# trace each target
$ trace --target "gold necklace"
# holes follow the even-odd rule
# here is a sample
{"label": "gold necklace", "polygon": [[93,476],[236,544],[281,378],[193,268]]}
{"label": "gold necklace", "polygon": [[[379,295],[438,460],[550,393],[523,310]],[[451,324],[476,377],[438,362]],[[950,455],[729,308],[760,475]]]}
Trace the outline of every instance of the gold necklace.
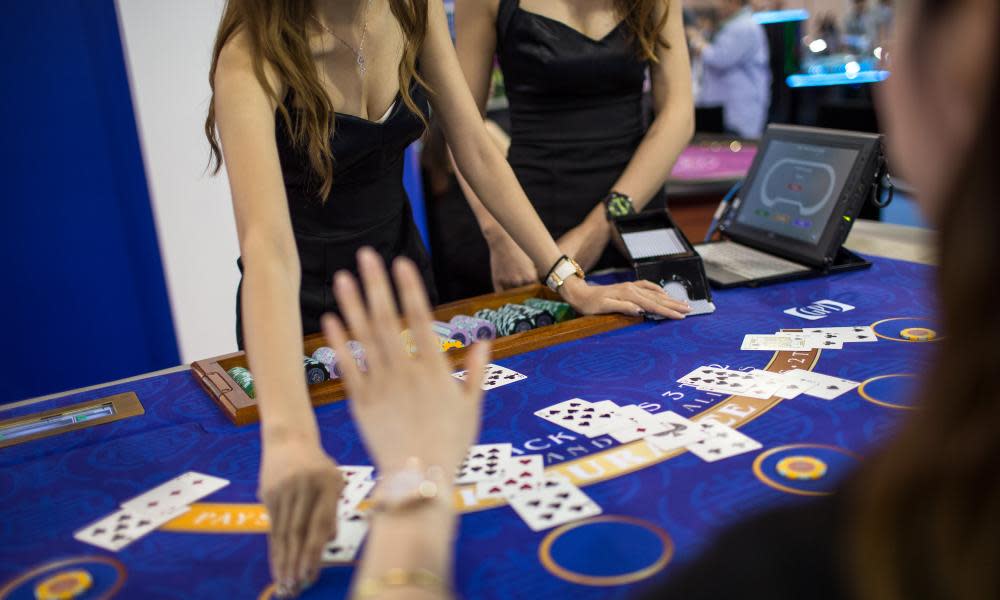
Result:
{"label": "gold necklace", "polygon": [[360,75],[363,77],[366,75],[367,66],[363,51],[365,41],[367,32],[368,14],[372,0],[367,0],[363,18],[363,26],[361,38],[358,48],[356,49],[349,43],[335,33],[315,15],[312,15],[313,20],[324,30],[344,45],[355,55]]}

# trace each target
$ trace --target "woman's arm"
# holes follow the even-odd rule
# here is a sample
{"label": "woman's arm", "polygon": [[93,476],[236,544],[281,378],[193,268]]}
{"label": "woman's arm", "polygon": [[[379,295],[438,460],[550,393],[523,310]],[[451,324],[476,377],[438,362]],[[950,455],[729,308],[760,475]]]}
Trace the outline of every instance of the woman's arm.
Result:
{"label": "woman's arm", "polygon": [[[670,47],[657,49],[658,62],[649,64],[656,116],[630,161],[611,189],[627,195],[632,199],[635,208],[638,212],[661,190],[677,158],[689,142],[694,132],[694,107],[690,62],[683,25],[682,3],[678,0],[661,3],[662,10],[669,10],[668,18],[662,34]],[[606,218],[604,204],[598,204],[580,225],[566,233],[559,241],[560,247],[570,255],[579,257],[578,261],[586,268],[596,263],[610,238],[610,225]]]}
{"label": "woman's arm", "polygon": [[[317,572],[322,548],[335,529],[336,506],[342,484],[340,473],[322,449],[304,378],[302,363],[302,331],[298,300],[300,267],[289,215],[275,139],[274,106],[255,77],[248,42],[238,33],[221,51],[215,79],[215,110],[230,184],[244,270],[242,304],[249,365],[254,376],[260,414],[263,452],[259,494],[267,507],[271,522],[269,543],[272,578],[285,589],[299,588]],[[272,88],[281,89],[272,81]]]}
{"label": "woman's arm", "polygon": [[[562,254],[520,187],[508,163],[488,137],[481,114],[477,109],[461,71],[448,30],[442,1],[434,0],[429,3],[428,33],[420,55],[422,71],[431,89],[431,101],[459,168],[485,206],[532,260],[538,277],[544,277]],[[685,310],[684,305],[672,300],[656,285],[648,282],[610,286],[589,286],[578,277],[570,277],[560,289],[562,296],[582,313],[620,312],[636,315],[648,312],[672,318],[679,318]]]}
{"label": "woman's arm", "polygon": [[[481,115],[485,114],[490,90],[496,42],[496,23],[498,4],[497,0],[458,0],[455,5],[456,49],[463,74]],[[475,216],[489,248],[491,273],[494,287],[497,291],[531,283],[536,279],[535,270],[531,260],[483,205],[461,173],[457,168],[456,176],[461,189]],[[505,157],[509,146],[509,138],[493,124],[490,138],[495,144],[503,140],[504,144],[497,147]]]}

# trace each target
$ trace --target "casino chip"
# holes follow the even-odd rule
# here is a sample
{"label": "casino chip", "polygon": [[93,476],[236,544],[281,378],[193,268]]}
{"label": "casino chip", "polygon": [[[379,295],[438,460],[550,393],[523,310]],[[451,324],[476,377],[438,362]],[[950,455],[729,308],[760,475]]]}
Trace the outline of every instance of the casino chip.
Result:
{"label": "casino chip", "polygon": [[909,341],[920,342],[929,341],[933,340],[937,337],[936,332],[930,329],[917,327],[904,329],[900,333],[902,338]]}
{"label": "casino chip", "polygon": [[330,375],[325,364],[314,358],[306,356],[303,360],[307,384],[312,385],[321,383],[330,379]]}
{"label": "casino chip", "polygon": [[254,379],[251,373],[246,368],[240,367],[234,367],[226,371],[237,384],[241,388],[242,388],[251,399],[255,397],[255,392]]}
{"label": "casino chip", "polygon": [[776,471],[781,475],[787,479],[794,480],[817,480],[822,478],[827,472],[827,465],[819,459],[812,456],[798,455],[785,457],[776,464]]}
{"label": "casino chip", "polygon": [[87,571],[80,569],[58,572],[42,581],[35,587],[34,593],[36,600],[66,600],[79,597],[89,590],[93,584],[93,579]]}

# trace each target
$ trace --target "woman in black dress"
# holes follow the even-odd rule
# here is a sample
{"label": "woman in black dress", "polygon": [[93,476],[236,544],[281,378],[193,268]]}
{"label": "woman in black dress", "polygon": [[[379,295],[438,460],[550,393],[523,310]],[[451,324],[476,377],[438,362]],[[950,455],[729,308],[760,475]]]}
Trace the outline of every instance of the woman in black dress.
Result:
{"label": "woman in black dress", "polygon": [[[681,2],[674,0],[456,0],[456,44],[463,71],[481,111],[485,110],[494,55],[499,58],[510,108],[511,134],[508,162],[542,220],[563,251],[587,269],[626,265],[621,254],[609,246],[610,228],[603,201],[625,198],[635,211],[666,206],[663,185],[675,161],[692,136],[694,125],[690,66],[684,34]],[[462,185],[489,246],[495,287],[507,287],[525,284],[534,278],[531,262],[484,208],[467,185]],[[656,119],[647,128],[643,108],[643,88],[648,70]]]}
{"label": "woman in black dress", "polygon": [[535,261],[538,274],[559,273],[559,293],[582,313],[647,311],[678,319],[686,309],[651,283],[588,287],[537,218],[507,164],[490,143],[457,63],[441,0],[229,0],[220,25],[210,76],[214,94],[205,129],[218,161],[225,155],[241,249],[240,332],[255,379],[263,442],[260,493],[271,517],[270,547],[273,576],[283,589],[293,589],[316,573],[322,548],[335,524],[336,499],[343,480],[321,446],[302,372],[302,335],[318,331],[320,314],[337,309],[330,288],[338,271],[353,271],[357,249],[370,246],[366,261],[404,257],[415,263],[432,289],[426,253],[416,233],[401,178],[404,148],[421,134],[430,104],[440,119],[459,164],[495,216]]}

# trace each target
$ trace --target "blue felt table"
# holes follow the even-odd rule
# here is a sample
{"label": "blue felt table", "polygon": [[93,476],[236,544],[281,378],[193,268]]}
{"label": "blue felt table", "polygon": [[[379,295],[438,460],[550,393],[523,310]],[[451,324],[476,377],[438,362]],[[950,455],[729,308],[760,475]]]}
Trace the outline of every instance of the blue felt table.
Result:
{"label": "blue felt table", "polygon": [[[908,263],[875,258],[870,270],[761,288],[716,292],[717,313],[676,322],[648,323],[496,361],[529,376],[526,380],[487,393],[481,441],[512,443],[519,451],[544,454],[547,466],[573,477],[604,510],[601,518],[556,531],[532,532],[507,505],[476,505],[466,495],[458,499],[463,511],[456,563],[456,588],[466,598],[620,598],[662,578],[693,557],[725,525],[761,509],[826,493],[880,444],[909,409],[907,391],[925,367],[932,344],[898,340],[902,327],[934,327],[931,268]],[[254,498],[260,451],[258,426],[232,426],[186,371],[86,392],[4,414],[4,418],[133,390],[146,410],[143,415],[0,450],[0,583],[0,597],[30,597],[35,583],[61,569],[83,566],[96,578],[89,598],[120,585],[119,597],[163,598],[254,598],[267,595],[266,520]],[[877,324],[879,342],[847,344],[843,350],[824,352],[807,368],[867,383],[831,402],[807,396],[760,404],[752,411],[733,399],[680,386],[675,380],[703,363],[738,368],[764,368],[776,357],[771,353],[739,350],[744,333],[771,333],[781,328]],[[532,415],[536,409],[571,397],[641,404],[653,411],[672,410],[689,417],[713,413],[764,444],[762,450],[709,464],[688,453],[659,457],[641,442],[621,447],[607,435],[592,440],[573,435]],[[74,541],[72,532],[115,509],[119,503],[188,469],[228,478],[233,483],[195,506],[190,514],[114,554]],[[325,449],[342,464],[370,464],[344,402],[316,409]],[[818,482],[783,481],[773,470],[777,460],[792,454],[814,456],[828,464],[829,474]],[[809,322],[782,313],[784,309],[824,299],[836,299],[857,309]],[[307,597],[345,596],[352,566],[328,567]]]}

